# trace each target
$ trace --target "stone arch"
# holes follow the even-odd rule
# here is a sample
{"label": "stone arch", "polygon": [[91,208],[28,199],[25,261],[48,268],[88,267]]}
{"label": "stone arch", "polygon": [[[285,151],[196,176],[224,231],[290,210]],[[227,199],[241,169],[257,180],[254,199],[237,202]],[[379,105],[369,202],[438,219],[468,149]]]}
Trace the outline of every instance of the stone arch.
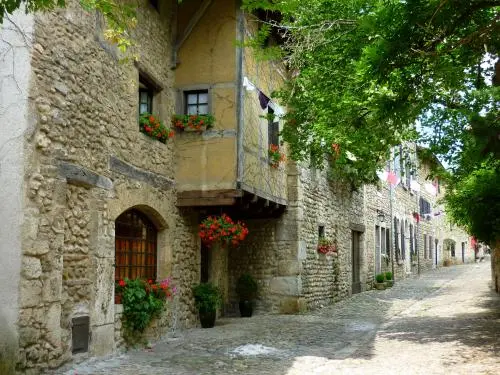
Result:
{"label": "stone arch", "polygon": [[[175,219],[173,215],[168,215],[175,209],[172,206],[172,201],[150,186],[144,185],[139,188],[130,186],[129,184],[123,184],[115,187],[116,191],[115,199],[108,201],[108,218],[114,223],[121,214],[131,209],[139,211],[143,214],[153,223],[157,230],[157,279],[168,277],[172,273],[173,253],[172,249],[173,243],[173,230],[175,230]],[[114,232],[113,234],[113,258],[114,256]]]}

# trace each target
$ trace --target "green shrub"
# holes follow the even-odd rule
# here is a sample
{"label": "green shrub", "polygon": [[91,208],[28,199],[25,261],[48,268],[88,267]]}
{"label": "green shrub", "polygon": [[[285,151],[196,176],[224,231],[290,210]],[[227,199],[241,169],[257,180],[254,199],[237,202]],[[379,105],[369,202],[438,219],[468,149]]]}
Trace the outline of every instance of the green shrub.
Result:
{"label": "green shrub", "polygon": [[247,300],[251,300],[255,299],[257,292],[258,288],[258,284],[252,276],[248,274],[243,274],[238,279],[236,287],[236,291],[241,301]]}
{"label": "green shrub", "polygon": [[174,291],[170,283],[170,278],[157,283],[152,280],[134,279],[133,280],[125,279],[119,281],[116,287],[116,292],[121,294],[122,298],[123,310],[124,327],[132,333],[143,332],[147,327],[153,318],[158,317],[165,307],[166,299],[172,297]]}
{"label": "green shrub", "polygon": [[389,281],[393,279],[393,275],[392,272],[386,272],[385,275],[385,279]]}
{"label": "green shrub", "polygon": [[207,312],[214,311],[222,305],[222,295],[220,289],[216,286],[210,283],[202,283],[192,287],[193,294],[195,299],[195,305],[197,309],[201,312]]}
{"label": "green shrub", "polygon": [[377,274],[375,278],[377,283],[383,283],[385,279],[384,274]]}

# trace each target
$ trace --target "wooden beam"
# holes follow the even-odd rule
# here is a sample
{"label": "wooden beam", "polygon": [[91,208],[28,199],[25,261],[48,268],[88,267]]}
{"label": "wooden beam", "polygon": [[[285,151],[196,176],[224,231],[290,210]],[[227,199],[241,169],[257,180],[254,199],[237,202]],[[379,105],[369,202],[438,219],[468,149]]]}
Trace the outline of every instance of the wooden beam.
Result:
{"label": "wooden beam", "polygon": [[181,191],[177,193],[178,199],[199,198],[239,198],[243,196],[243,192],[241,190],[233,189],[218,189],[216,190],[199,190]]}
{"label": "wooden beam", "polygon": [[177,207],[191,207],[212,206],[230,206],[236,203],[236,198],[182,198],[177,200]]}
{"label": "wooden beam", "polygon": [[178,52],[183,43],[187,40],[192,31],[201,19],[208,8],[211,4],[213,0],[204,0],[200,5],[200,6],[193,16],[191,18],[186,28],[180,37],[177,41],[175,49],[175,52]]}

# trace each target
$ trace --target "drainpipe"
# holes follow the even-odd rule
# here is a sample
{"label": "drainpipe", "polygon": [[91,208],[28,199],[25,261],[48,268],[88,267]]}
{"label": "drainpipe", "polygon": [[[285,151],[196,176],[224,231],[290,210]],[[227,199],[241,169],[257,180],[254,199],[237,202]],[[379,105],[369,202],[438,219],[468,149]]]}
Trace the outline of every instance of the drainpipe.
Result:
{"label": "drainpipe", "polygon": [[236,0],[237,14],[237,31],[236,29],[238,45],[236,48],[236,105],[237,127],[237,143],[236,147],[237,157],[237,168],[236,175],[237,187],[239,190],[243,175],[243,140],[244,118],[244,102],[243,79],[243,64],[244,50],[243,46],[244,38],[244,13],[241,7],[242,5],[241,0]]}

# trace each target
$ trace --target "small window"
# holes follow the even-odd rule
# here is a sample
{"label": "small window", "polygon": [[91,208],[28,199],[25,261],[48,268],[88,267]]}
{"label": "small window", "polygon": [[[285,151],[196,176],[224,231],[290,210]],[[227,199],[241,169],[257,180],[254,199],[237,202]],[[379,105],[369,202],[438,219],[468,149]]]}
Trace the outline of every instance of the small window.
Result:
{"label": "small window", "polygon": [[185,103],[185,113],[189,115],[205,115],[209,114],[209,110],[208,101],[209,99],[208,90],[198,90],[194,91],[186,91],[184,95]]}
{"label": "small window", "polygon": [[276,119],[274,110],[270,107],[268,107],[268,145],[274,145],[279,146],[279,123]]}
{"label": "small window", "polygon": [[149,0],[151,6],[157,10],[159,10],[159,1],[157,0]]}
{"label": "small window", "polygon": [[382,254],[386,254],[387,253],[386,244],[385,237],[386,239],[386,228],[381,228],[381,233],[380,238],[381,236],[381,242],[380,249]]}
{"label": "small window", "polygon": [[146,82],[147,81],[140,76],[139,83],[139,115],[146,113],[153,113],[153,105],[154,89]]}
{"label": "small window", "polygon": [[325,227],[326,226],[320,225],[318,227],[318,239],[321,239],[325,237]]}

